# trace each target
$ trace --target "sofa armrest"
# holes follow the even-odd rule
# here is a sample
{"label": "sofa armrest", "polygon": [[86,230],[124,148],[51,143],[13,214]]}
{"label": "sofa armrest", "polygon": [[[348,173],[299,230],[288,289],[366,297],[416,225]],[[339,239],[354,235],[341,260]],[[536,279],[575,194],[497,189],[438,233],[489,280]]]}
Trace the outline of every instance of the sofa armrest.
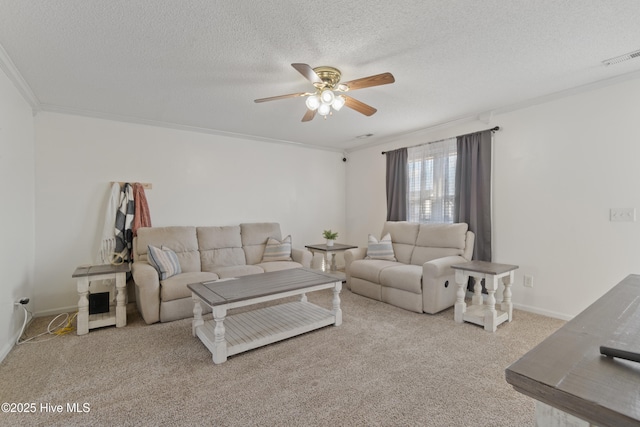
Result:
{"label": "sofa armrest", "polygon": [[423,277],[438,277],[449,274],[453,274],[454,272],[450,266],[467,262],[467,260],[461,256],[448,256],[446,257],[438,258],[427,262],[423,264]]}
{"label": "sofa armrest", "polygon": [[311,268],[312,257],[312,253],[305,249],[300,249],[292,248],[291,254],[293,261],[300,263],[303,267],[307,268]]}
{"label": "sofa armrest", "polygon": [[159,276],[155,268],[146,262],[140,261],[132,263],[132,275],[135,283],[136,299],[136,303],[138,310],[147,324],[155,323],[160,321],[160,287]]}
{"label": "sofa armrest", "polygon": [[367,248],[356,248],[350,249],[344,252],[345,267],[345,271],[346,287],[347,289],[351,290],[351,279],[350,266],[352,262],[356,260],[360,260],[365,258],[367,253]]}
{"label": "sofa armrest", "polygon": [[423,264],[423,290],[423,311],[427,313],[434,314],[450,307],[454,305],[456,300],[457,285],[455,281],[455,273],[451,266],[453,265],[467,262],[467,260],[461,256],[448,256],[429,261]]}
{"label": "sofa armrest", "polygon": [[353,249],[349,249],[344,252],[345,268],[346,269],[349,264],[353,261],[360,259],[364,259],[367,253],[367,248],[355,248]]}

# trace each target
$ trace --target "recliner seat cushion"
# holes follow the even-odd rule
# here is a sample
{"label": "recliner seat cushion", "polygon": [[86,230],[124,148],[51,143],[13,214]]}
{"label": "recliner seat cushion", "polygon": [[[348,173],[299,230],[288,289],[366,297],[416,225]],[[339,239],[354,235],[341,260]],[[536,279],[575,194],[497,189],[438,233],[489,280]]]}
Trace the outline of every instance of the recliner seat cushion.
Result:
{"label": "recliner seat cushion", "polygon": [[214,273],[208,272],[189,272],[179,274],[161,281],[160,292],[160,297],[161,301],[170,301],[183,298],[187,298],[192,296],[192,292],[186,285],[211,280],[216,280],[220,277]]}
{"label": "recliner seat cushion", "polygon": [[379,283],[385,287],[390,287],[418,294],[422,294],[422,278],[423,270],[421,266],[411,265],[400,265],[386,268],[380,272],[380,278]]}
{"label": "recliner seat cushion", "polygon": [[394,261],[380,260],[356,260],[351,263],[350,268],[350,273],[351,277],[359,278],[371,282],[378,284],[380,283],[380,274],[385,269],[402,265],[399,263]]}
{"label": "recliner seat cushion", "polygon": [[233,266],[221,267],[217,268],[215,272],[220,278],[230,278],[243,276],[262,273],[264,272],[264,269],[256,265],[239,265]]}

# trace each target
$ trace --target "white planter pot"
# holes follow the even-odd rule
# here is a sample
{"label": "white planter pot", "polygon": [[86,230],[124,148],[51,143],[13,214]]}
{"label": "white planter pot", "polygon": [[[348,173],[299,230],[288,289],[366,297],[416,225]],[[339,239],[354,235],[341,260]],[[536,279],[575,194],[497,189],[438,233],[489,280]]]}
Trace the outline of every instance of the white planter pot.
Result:
{"label": "white planter pot", "polygon": [[327,239],[326,242],[326,246],[328,247],[332,247],[334,243],[334,240],[331,240]]}

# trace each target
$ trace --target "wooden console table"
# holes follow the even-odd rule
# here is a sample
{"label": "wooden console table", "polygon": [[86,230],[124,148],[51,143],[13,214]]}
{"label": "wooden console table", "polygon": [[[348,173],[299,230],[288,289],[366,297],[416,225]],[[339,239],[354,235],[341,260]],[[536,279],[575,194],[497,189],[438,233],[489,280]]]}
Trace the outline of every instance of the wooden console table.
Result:
{"label": "wooden console table", "polygon": [[640,352],[640,275],[630,275],[573,319],[506,369],[506,381],[518,391],[537,400],[536,405],[537,425],[570,426],[640,426],[640,363],[600,355],[600,346],[607,346],[633,352]]}
{"label": "wooden console table", "polygon": [[[79,267],[74,271],[72,278],[77,278],[77,289],[79,296],[77,321],[77,335],[83,335],[88,333],[90,329],[113,325],[120,327],[126,326],[126,309],[125,298],[126,274],[131,270],[128,262],[120,265],[99,265]],[[89,315],[89,297],[90,281],[97,281],[99,280],[113,280],[116,293],[116,307],[110,306],[109,312]]]}
{"label": "wooden console table", "polygon": [[[519,266],[481,261],[472,261],[451,266],[455,271],[455,279],[458,286],[454,315],[456,323],[470,322],[484,327],[485,331],[495,332],[498,325],[506,321],[511,322],[512,318],[511,284],[513,283],[514,272]],[[466,286],[470,276],[476,279],[472,304],[469,308],[465,302]],[[496,303],[495,294],[500,279],[504,285],[503,301],[498,312],[495,307]],[[486,304],[483,303],[481,288],[481,279],[485,279],[485,286],[488,294]]]}

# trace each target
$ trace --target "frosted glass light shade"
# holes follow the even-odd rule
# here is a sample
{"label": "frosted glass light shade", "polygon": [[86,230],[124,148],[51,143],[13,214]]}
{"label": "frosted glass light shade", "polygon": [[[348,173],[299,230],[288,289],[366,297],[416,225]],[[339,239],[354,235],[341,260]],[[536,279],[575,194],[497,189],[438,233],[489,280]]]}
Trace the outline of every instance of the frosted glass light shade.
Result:
{"label": "frosted glass light shade", "polygon": [[319,107],[321,103],[319,97],[316,95],[310,95],[312,96],[308,96],[305,102],[308,109],[315,111]]}
{"label": "frosted glass light shade", "polygon": [[323,103],[318,107],[317,113],[323,116],[324,116],[328,115],[330,111],[332,105]]}
{"label": "frosted glass light shade", "polygon": [[332,104],[332,107],[337,111],[339,111],[344,105],[346,101],[346,99],[342,96],[336,96]]}
{"label": "frosted glass light shade", "polygon": [[320,96],[322,103],[329,104],[331,104],[334,100],[335,96],[333,92],[333,91],[326,89],[322,91]]}

